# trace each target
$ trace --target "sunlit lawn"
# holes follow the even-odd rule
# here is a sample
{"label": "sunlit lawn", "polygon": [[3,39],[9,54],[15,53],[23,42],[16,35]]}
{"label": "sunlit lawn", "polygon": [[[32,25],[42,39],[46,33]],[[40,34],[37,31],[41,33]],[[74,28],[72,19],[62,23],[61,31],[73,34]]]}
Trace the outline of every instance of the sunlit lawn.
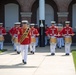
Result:
{"label": "sunlit lawn", "polygon": [[76,50],[72,50],[72,53],[74,61],[75,68],[76,70]]}

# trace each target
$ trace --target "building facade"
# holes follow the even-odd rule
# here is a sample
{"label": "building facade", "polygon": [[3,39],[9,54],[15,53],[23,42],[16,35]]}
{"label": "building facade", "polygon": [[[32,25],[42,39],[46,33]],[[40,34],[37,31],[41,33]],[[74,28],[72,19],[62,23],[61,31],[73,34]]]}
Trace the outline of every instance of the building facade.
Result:
{"label": "building facade", "polygon": [[[4,24],[4,26],[6,29],[8,33],[8,31],[12,26],[13,28],[14,23],[18,21],[20,21],[26,19],[30,22],[32,22],[38,24],[39,24],[39,0],[1,0],[0,3],[0,22],[3,22]],[[57,22],[62,22],[64,25],[64,21],[69,20],[71,21],[71,25],[75,33],[76,33],[76,20],[75,22],[76,18],[76,0],[45,0],[45,25],[46,23],[49,27],[50,26],[50,22],[53,20],[55,20]],[[73,39],[73,43],[76,43],[76,39],[75,41],[76,36],[74,36]],[[9,40],[6,35],[6,42],[11,42],[7,40]]]}

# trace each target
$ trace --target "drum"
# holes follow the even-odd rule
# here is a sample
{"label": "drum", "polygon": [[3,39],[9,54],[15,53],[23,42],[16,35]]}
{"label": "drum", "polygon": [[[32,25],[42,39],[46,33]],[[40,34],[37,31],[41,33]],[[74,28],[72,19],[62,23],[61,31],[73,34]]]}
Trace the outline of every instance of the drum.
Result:
{"label": "drum", "polygon": [[35,43],[36,42],[36,38],[34,37],[35,38],[31,38],[31,43]]}
{"label": "drum", "polygon": [[72,43],[72,41],[71,36],[65,36],[65,43]]}
{"label": "drum", "polygon": [[12,37],[12,41],[15,43],[18,43],[18,37]]}
{"label": "drum", "polygon": [[51,35],[50,42],[51,43],[55,44],[57,41],[56,37],[52,36]]}
{"label": "drum", "polygon": [[0,36],[0,42],[5,40],[4,39],[4,38],[1,34]]}

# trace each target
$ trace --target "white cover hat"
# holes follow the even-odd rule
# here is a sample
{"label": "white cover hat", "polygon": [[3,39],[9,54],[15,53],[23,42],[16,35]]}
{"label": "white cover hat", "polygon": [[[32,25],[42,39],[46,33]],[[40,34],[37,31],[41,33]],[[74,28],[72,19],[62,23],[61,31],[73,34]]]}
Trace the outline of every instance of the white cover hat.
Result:
{"label": "white cover hat", "polygon": [[1,26],[3,23],[0,23]]}
{"label": "white cover hat", "polygon": [[70,21],[65,21],[66,25],[68,23],[69,25]]}
{"label": "white cover hat", "polygon": [[30,26],[35,26],[35,24],[33,23],[31,23]]}
{"label": "white cover hat", "polygon": [[55,21],[51,21],[51,24],[55,24]]}
{"label": "white cover hat", "polygon": [[28,21],[26,20],[22,20],[22,23],[28,24]]}
{"label": "white cover hat", "polygon": [[22,24],[20,22],[16,22],[15,25],[18,24]]}

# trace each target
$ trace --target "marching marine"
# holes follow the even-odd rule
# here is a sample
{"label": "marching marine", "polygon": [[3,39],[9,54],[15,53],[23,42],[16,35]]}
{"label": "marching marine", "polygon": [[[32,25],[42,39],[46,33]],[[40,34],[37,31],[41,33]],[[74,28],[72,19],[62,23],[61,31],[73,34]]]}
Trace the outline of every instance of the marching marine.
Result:
{"label": "marching marine", "polygon": [[46,34],[50,39],[50,49],[51,55],[55,55],[55,51],[57,40],[56,36],[58,35],[58,31],[56,26],[54,26],[55,22],[56,21],[51,21],[51,25],[52,24],[48,29],[46,32]]}
{"label": "marching marine", "polygon": [[72,36],[74,36],[75,35],[72,29],[69,25],[70,25],[70,21],[65,21],[65,25],[67,25],[62,29],[63,30],[59,33],[64,36],[65,42],[65,52],[66,54],[64,55],[69,55],[70,53],[70,48],[72,41]]}
{"label": "marching marine", "polygon": [[27,58],[28,52],[28,48],[31,42],[31,32],[29,27],[28,22],[27,20],[23,20],[22,23],[22,27],[20,31],[20,36],[19,41],[22,53],[22,62],[25,64],[27,64]]}
{"label": "marching marine", "polygon": [[[45,46],[47,46],[48,42],[48,38],[46,34],[45,35]],[[45,28],[45,33],[48,29],[48,27],[46,23]]]}
{"label": "marching marine", "polygon": [[58,32],[59,36],[57,36],[57,46],[60,50],[63,46],[64,48],[64,40],[62,35],[60,35],[60,31],[64,28],[63,27],[61,23],[58,23]]}
{"label": "marching marine", "polygon": [[4,36],[2,35],[6,35],[6,31],[4,27],[3,28],[3,23],[0,23],[0,50],[4,49],[3,48]]}
{"label": "marching marine", "polygon": [[[39,45],[39,36],[36,36],[36,47],[40,46]],[[35,27],[39,33],[39,29],[38,24],[35,24]]]}
{"label": "marching marine", "polygon": [[36,25],[32,23],[31,25],[30,23],[31,31],[31,39],[30,50],[32,54],[34,54],[36,50],[36,37],[39,36],[38,30],[34,27]]}
{"label": "marching marine", "polygon": [[18,22],[17,22],[15,23],[16,27],[14,29],[13,34],[13,38],[12,39],[16,47],[17,53],[18,54],[20,54],[21,51],[19,41],[18,39],[20,38],[20,31],[21,29],[20,24],[22,23]]}
{"label": "marching marine", "polygon": [[9,31],[10,36],[11,34],[11,40],[13,44],[14,48],[14,51],[18,50],[16,48],[16,46],[13,40],[13,32],[16,26],[14,23],[14,27],[12,27]]}

